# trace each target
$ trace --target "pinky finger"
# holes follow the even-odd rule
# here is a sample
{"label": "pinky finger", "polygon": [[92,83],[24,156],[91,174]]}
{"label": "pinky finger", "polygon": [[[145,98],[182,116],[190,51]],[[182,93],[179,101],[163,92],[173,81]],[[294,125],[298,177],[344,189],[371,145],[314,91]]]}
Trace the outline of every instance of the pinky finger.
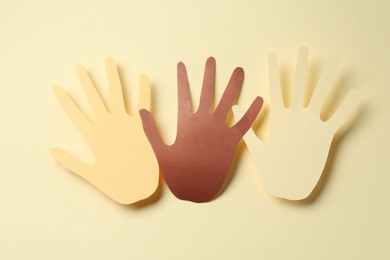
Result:
{"label": "pinky finger", "polygon": [[240,138],[245,135],[245,134],[252,125],[259,113],[263,104],[263,100],[261,97],[257,97],[253,102],[250,107],[247,111],[241,118],[234,127],[239,133],[240,134]]}
{"label": "pinky finger", "polygon": [[56,148],[51,148],[49,152],[56,160],[60,165],[85,179],[87,177],[89,169],[89,165],[82,163],[67,152],[62,149]]}
{"label": "pinky finger", "polygon": [[[243,138],[249,151],[254,154],[256,153],[257,155],[257,150],[262,146],[258,145],[261,141],[257,136],[253,130],[252,128],[249,128]],[[241,118],[244,116],[244,112],[241,108],[236,105],[237,106],[233,106],[233,113],[236,119],[237,118]]]}
{"label": "pinky finger", "polygon": [[148,76],[146,74],[142,74],[139,79],[139,97],[138,110],[143,109],[150,110],[150,100],[151,96],[150,92],[151,92],[150,88],[150,84]]}
{"label": "pinky finger", "polygon": [[328,122],[334,130],[334,132],[336,132],[346,123],[352,118],[354,110],[358,102],[358,94],[356,90],[350,90],[343,102],[337,110],[335,114],[328,120]]}
{"label": "pinky finger", "polygon": [[148,111],[144,109],[142,109],[139,111],[143,126],[144,131],[152,147],[155,152],[157,157],[158,157],[163,150],[163,149],[167,147],[163,141],[160,135],[155,121],[152,114]]}

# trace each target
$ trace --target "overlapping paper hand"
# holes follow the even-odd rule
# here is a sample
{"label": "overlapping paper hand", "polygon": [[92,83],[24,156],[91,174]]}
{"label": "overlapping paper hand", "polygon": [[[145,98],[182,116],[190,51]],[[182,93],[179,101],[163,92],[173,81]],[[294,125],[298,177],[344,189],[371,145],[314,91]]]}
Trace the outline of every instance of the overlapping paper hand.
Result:
{"label": "overlapping paper hand", "polygon": [[[331,118],[325,122],[320,119],[320,112],[327,95],[327,90],[331,84],[334,76],[335,68],[334,62],[330,62],[322,74],[315,89],[308,106],[304,108],[304,99],[307,94],[307,86],[306,81],[308,58],[307,48],[301,48],[298,54],[293,92],[289,107],[285,107],[283,102],[278,63],[275,53],[269,56],[270,116],[270,132],[268,140],[260,141],[251,128],[244,137],[245,142],[252,157],[258,172],[267,190],[275,196],[291,200],[301,200],[307,198],[311,193],[320,179],[326,162],[333,137],[342,124],[350,114],[352,105],[356,100],[356,91],[350,91],[342,104]],[[234,115],[240,117],[243,111],[238,107],[233,108]]]}
{"label": "overlapping paper hand", "polygon": [[159,134],[151,113],[146,110],[141,110],[141,115],[145,131],[152,145],[158,159],[164,178],[172,192],[180,199],[198,202],[206,202],[212,200],[218,193],[222,187],[229,173],[237,146],[242,137],[250,127],[257,116],[263,103],[262,98],[258,97],[254,100],[251,106],[236,125],[228,127],[226,123],[226,118],[241,86],[244,78],[243,68],[236,68],[215,111],[212,110],[215,76],[215,58],[209,58],[206,63],[199,109],[193,113],[190,101],[189,86],[186,69],[183,63],[178,63],[178,113],[177,134],[175,142],[171,145],[164,144]]}
{"label": "overlapping paper hand", "polygon": [[[116,64],[112,58],[107,58],[106,65],[111,101],[111,112],[107,109],[88,74],[81,65],[77,66],[77,73],[89,101],[97,117],[97,122],[90,121],[62,88],[55,86],[54,91],[68,114],[84,135],[95,156],[95,161],[92,165],[81,162],[64,150],[58,148],[54,148],[49,151],[61,165],[85,179],[113,200],[123,204],[130,204],[147,198],[154,193],[158,185],[159,173],[158,163],[151,147],[143,131],[141,119],[138,112],[130,116],[126,111],[123,97],[122,88]],[[140,89],[139,108],[150,109],[150,90],[149,81],[147,75],[140,75]]]}

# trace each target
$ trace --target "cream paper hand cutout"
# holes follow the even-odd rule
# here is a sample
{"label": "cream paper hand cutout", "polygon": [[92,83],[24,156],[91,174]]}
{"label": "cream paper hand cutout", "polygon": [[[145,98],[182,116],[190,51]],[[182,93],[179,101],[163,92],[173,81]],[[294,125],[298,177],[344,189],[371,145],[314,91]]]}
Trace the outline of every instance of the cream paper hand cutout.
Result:
{"label": "cream paper hand cutout", "polygon": [[[291,200],[301,200],[307,198],[315,188],[321,176],[326,163],[331,143],[335,134],[344,122],[351,114],[351,109],[356,101],[356,94],[354,90],[350,91],[343,102],[331,118],[324,122],[319,116],[324,103],[328,87],[331,85],[335,70],[334,62],[327,65],[318,82],[308,106],[304,107],[304,100],[307,90],[306,81],[308,58],[307,48],[300,48],[298,55],[297,64],[293,89],[293,93],[288,109],[284,106],[277,58],[274,53],[269,56],[270,111],[270,133],[267,140],[261,141],[251,128],[244,137],[245,142],[266,189],[274,196]],[[236,105],[233,109],[235,117],[240,118],[244,113]]]}
{"label": "cream paper hand cutout", "polygon": [[[111,112],[108,111],[88,74],[81,65],[77,66],[77,73],[89,101],[97,117],[97,122],[90,121],[63,89],[58,86],[54,86],[54,92],[70,117],[82,132],[95,155],[95,164],[84,164],[62,149],[54,148],[50,150],[51,155],[65,168],[77,174],[89,182],[102,192],[115,201],[122,204],[131,204],[147,198],[157,190],[159,176],[159,166],[151,146],[143,130],[142,123],[139,113],[130,116],[126,111],[121,84],[116,64],[112,58],[107,58],[106,65],[111,101]],[[139,101],[138,108],[149,109],[150,105],[150,87],[147,75],[140,75]]]}

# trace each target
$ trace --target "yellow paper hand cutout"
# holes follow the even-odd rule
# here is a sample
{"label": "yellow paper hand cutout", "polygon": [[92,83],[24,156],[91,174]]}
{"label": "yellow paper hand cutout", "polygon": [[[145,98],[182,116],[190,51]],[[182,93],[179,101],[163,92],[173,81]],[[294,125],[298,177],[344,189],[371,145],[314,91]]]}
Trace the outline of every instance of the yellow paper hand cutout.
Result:
{"label": "yellow paper hand cutout", "polygon": [[95,163],[90,165],[79,161],[67,152],[56,147],[50,150],[51,155],[65,168],[77,174],[89,182],[106,195],[119,203],[126,204],[131,204],[149,197],[157,190],[159,176],[159,166],[153,151],[143,130],[142,123],[138,110],[142,108],[149,110],[150,106],[150,87],[147,75],[140,75],[139,103],[137,113],[130,116],[127,112],[125,107],[121,83],[116,65],[112,58],[107,58],[106,65],[111,101],[111,112],[108,111],[85,69],[81,65],[77,66],[77,73],[89,101],[97,117],[97,122],[91,122],[62,88],[54,85],[54,92],[70,117],[80,129],[95,154]]}
{"label": "yellow paper hand cutout", "polygon": [[[320,112],[324,103],[328,87],[331,83],[335,72],[335,63],[329,63],[320,78],[308,106],[304,108],[304,99],[307,91],[306,81],[308,58],[307,48],[300,48],[298,56],[293,93],[293,97],[289,101],[290,105],[287,109],[283,104],[278,62],[275,54],[269,55],[270,110],[270,133],[268,139],[262,142],[251,128],[244,137],[245,142],[266,189],[275,196],[291,200],[302,200],[309,196],[319,181],[326,163],[331,143],[336,132],[352,114],[351,109],[357,98],[356,91],[350,91],[344,101],[331,118],[324,122],[320,117]],[[244,114],[241,109],[236,106],[232,109],[236,118],[240,118]]]}

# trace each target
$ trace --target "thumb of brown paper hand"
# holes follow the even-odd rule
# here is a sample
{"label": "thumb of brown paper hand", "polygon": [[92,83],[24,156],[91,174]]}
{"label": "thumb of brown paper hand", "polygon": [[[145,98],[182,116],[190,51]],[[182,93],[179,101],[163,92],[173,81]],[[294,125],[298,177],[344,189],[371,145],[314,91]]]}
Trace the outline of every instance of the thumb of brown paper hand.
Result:
{"label": "thumb of brown paper hand", "polygon": [[151,144],[159,162],[159,166],[168,185],[173,194],[180,199],[196,202],[209,202],[217,195],[229,173],[237,146],[243,136],[251,126],[261,109],[263,102],[262,97],[257,97],[248,110],[238,123],[231,127],[226,126],[226,118],[241,87],[245,73],[241,67],[235,69],[221,99],[216,109],[212,112],[212,105],[215,77],[215,59],[210,57],[206,63],[199,108],[194,114],[191,107],[188,78],[185,66],[181,61],[178,65],[178,120],[176,141],[171,145],[166,145],[161,138],[152,115],[149,111],[142,109],[140,113],[142,119],[144,130]]}

